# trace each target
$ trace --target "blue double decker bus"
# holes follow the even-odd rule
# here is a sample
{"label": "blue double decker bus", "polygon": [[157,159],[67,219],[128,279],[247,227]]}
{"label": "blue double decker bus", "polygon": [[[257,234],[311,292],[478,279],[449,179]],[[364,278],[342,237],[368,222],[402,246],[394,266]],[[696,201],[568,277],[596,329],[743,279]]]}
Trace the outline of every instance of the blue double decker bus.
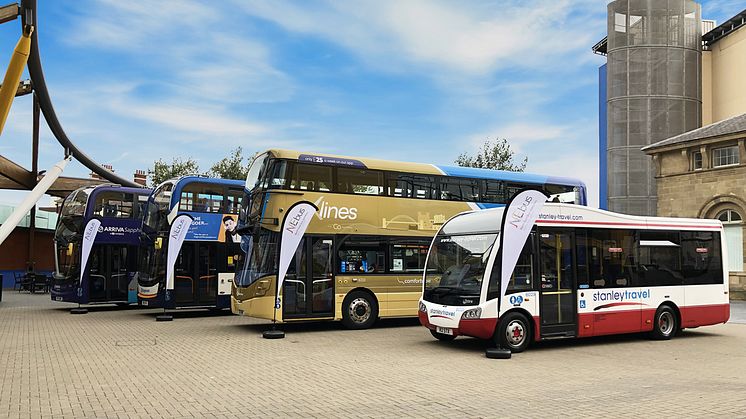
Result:
{"label": "blue double decker bus", "polygon": [[[158,185],[148,199],[142,226],[142,236],[138,277],[138,299],[141,305],[152,307],[175,308],[209,308],[222,309],[230,307],[231,287],[236,266],[241,256],[240,237],[237,231],[237,224],[244,194],[244,181],[208,178],[197,176],[187,176],[176,179],[172,179]],[[173,289],[167,289],[167,263],[169,246],[180,246],[168,236],[175,217],[186,213],[193,220],[179,249],[173,265]]]}
{"label": "blue double decker bus", "polygon": [[[136,288],[137,256],[144,205],[150,193],[150,189],[125,187],[113,185],[101,185],[94,187],[86,187],[75,190],[64,200],[54,236],[56,258],[51,290],[51,297],[53,301],[72,302],[82,304],[98,304],[105,303],[128,304],[137,303]],[[89,255],[83,251],[84,229],[94,218],[100,222],[96,234],[90,237],[92,244]],[[85,267],[81,278],[81,266]]]}

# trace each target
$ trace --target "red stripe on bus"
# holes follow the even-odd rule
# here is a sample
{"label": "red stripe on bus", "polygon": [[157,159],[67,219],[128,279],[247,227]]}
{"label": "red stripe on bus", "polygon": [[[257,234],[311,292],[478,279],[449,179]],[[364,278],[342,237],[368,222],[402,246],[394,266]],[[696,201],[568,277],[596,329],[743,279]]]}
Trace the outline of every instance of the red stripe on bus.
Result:
{"label": "red stripe on bus", "polygon": [[601,310],[606,308],[610,308],[620,306],[631,306],[635,305],[640,306],[644,304],[637,302],[618,302],[616,303],[611,303],[595,307],[594,310],[595,311]]}
{"label": "red stripe on bus", "polygon": [[721,229],[720,226],[690,225],[680,224],[652,224],[630,223],[604,222],[586,221],[542,220],[537,220],[536,224],[570,224],[593,225],[612,225],[625,226],[648,227],[671,227],[682,228]]}
{"label": "red stripe on bus", "polygon": [[[583,337],[652,331],[654,318],[657,308],[647,308],[640,310],[633,310],[598,312],[578,313],[578,336]],[[729,318],[729,304],[690,306],[678,307],[681,314],[681,323],[679,327],[685,328],[718,324],[727,322]]]}

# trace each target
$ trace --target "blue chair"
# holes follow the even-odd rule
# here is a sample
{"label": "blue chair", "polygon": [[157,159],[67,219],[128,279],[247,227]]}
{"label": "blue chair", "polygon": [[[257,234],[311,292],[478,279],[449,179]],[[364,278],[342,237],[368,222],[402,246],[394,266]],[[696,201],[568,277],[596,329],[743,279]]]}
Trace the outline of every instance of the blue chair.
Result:
{"label": "blue chair", "polygon": [[20,289],[24,279],[24,274],[20,272],[14,272],[14,280],[15,278],[14,286],[13,290],[15,290],[17,286]]}

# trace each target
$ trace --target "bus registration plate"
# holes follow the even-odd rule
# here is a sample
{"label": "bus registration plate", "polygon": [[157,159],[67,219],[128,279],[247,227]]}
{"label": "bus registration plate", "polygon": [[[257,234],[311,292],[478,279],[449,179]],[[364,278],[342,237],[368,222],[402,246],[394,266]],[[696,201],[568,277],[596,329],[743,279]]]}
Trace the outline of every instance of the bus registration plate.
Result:
{"label": "bus registration plate", "polygon": [[447,335],[453,335],[453,330],[449,328],[442,327],[436,326],[436,332],[439,333]]}

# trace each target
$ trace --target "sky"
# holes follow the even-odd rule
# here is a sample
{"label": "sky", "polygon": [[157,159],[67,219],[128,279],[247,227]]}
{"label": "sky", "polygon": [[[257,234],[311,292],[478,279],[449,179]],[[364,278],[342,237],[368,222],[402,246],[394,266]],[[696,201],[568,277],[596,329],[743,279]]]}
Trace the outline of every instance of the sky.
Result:
{"label": "sky", "polygon": [[[518,160],[528,156],[527,172],[576,177],[587,183],[590,205],[598,205],[598,68],[606,58],[592,54],[591,47],[606,34],[606,2],[595,0],[460,1],[418,0],[296,1],[229,0],[217,1],[170,0],[152,1],[84,0],[72,2],[39,1],[39,33],[42,62],[50,94],[63,128],[74,143],[99,163],[111,164],[119,175],[131,179],[135,169],[148,170],[156,159],[195,158],[204,172],[238,145],[247,153],[274,148],[451,165],[460,153],[474,153],[486,139],[507,138]],[[30,168],[32,104],[30,95],[15,100],[0,142],[0,154]],[[746,8],[746,0],[711,0],[701,2],[703,19],[716,19],[720,23]],[[0,64],[4,70],[21,32],[19,21],[0,25]],[[40,168],[47,168],[62,158],[62,149],[42,122]],[[26,192],[0,191],[0,203],[18,203]],[[90,170],[73,161],[64,175],[86,177]]]}

